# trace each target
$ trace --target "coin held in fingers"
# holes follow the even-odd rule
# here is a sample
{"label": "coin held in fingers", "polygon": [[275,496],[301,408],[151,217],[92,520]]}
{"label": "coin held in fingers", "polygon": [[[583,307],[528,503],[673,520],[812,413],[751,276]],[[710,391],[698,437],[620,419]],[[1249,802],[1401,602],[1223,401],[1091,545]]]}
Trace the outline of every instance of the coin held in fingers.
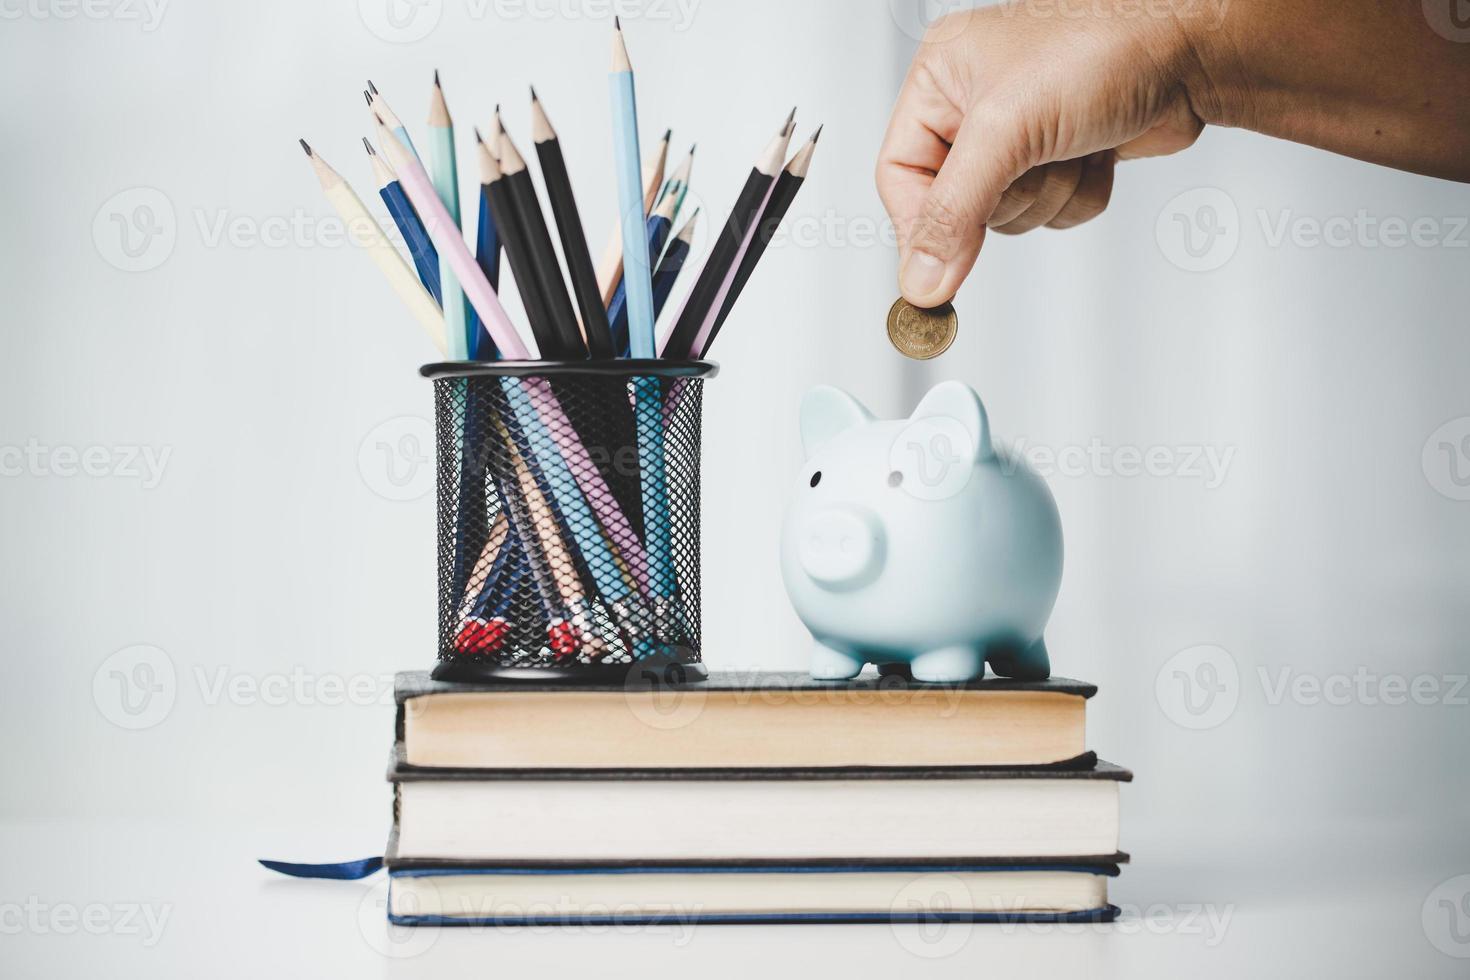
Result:
{"label": "coin held in fingers", "polygon": [[898,351],[908,357],[921,360],[934,358],[943,353],[950,347],[956,337],[958,320],[952,304],[946,303],[931,309],[918,308],[900,297],[890,309],[887,319],[887,330],[890,341]]}

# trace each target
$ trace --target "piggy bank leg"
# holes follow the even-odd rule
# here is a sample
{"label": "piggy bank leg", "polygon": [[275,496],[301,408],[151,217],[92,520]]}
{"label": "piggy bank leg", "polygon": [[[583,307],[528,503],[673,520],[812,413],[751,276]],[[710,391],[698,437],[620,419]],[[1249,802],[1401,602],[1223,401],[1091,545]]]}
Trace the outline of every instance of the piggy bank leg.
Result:
{"label": "piggy bank leg", "polygon": [[1043,638],[1039,638],[1025,648],[1010,648],[1002,652],[992,652],[988,658],[991,666],[997,675],[1018,680],[1044,680],[1050,676],[1049,658]]}
{"label": "piggy bank leg", "polygon": [[916,656],[912,662],[912,675],[915,680],[932,683],[969,681],[983,673],[984,659],[982,652],[976,648],[955,646],[927,651]]}
{"label": "piggy bank leg", "polygon": [[813,644],[810,674],[814,680],[846,680],[857,676],[861,671],[865,662],[863,658],[850,652],[831,647],[819,640],[815,640]]}

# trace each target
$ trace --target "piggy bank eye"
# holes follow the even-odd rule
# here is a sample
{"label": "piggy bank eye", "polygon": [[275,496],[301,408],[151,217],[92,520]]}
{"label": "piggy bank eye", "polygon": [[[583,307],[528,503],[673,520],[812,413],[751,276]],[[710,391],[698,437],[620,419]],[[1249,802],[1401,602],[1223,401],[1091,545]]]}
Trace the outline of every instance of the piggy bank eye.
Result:
{"label": "piggy bank eye", "polygon": [[810,487],[815,488],[820,482],[822,475],[820,471],[816,471],[812,475],[809,482]]}
{"label": "piggy bank eye", "polygon": [[904,477],[902,472],[898,470],[894,470],[888,475],[887,482],[890,487],[898,487],[902,485]]}

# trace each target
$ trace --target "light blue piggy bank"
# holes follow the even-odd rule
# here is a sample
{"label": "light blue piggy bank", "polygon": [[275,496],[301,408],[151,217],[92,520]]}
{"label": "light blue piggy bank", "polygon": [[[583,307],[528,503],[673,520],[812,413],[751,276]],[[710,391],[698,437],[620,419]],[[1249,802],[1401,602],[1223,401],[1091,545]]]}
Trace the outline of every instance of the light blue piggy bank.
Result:
{"label": "light blue piggy bank", "polygon": [[1042,680],[1051,672],[1042,634],[1060,588],[1063,552],[1059,513],[1047,484],[1020,457],[993,445],[985,409],[975,391],[953,380],[933,387],[907,420],[878,421],[852,397],[833,387],[817,387],[804,397],[799,425],[807,458],[787,509],[782,532],[781,570],[793,607],[815,637],[811,674],[820,681],[852,678],[870,661],[886,672],[908,666],[917,681],[959,682],[983,675],[986,661],[999,676]]}

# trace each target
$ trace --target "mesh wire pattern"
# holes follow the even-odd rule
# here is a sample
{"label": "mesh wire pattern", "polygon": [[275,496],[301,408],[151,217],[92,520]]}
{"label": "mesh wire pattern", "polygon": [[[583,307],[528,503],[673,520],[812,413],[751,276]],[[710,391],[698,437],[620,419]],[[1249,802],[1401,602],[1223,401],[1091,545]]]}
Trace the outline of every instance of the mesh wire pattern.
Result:
{"label": "mesh wire pattern", "polygon": [[559,676],[605,679],[645,664],[700,664],[700,439],[703,382],[717,370],[711,363],[625,360],[595,363],[519,362],[431,365],[422,371],[433,380],[435,401],[438,553],[438,677],[464,679]]}

